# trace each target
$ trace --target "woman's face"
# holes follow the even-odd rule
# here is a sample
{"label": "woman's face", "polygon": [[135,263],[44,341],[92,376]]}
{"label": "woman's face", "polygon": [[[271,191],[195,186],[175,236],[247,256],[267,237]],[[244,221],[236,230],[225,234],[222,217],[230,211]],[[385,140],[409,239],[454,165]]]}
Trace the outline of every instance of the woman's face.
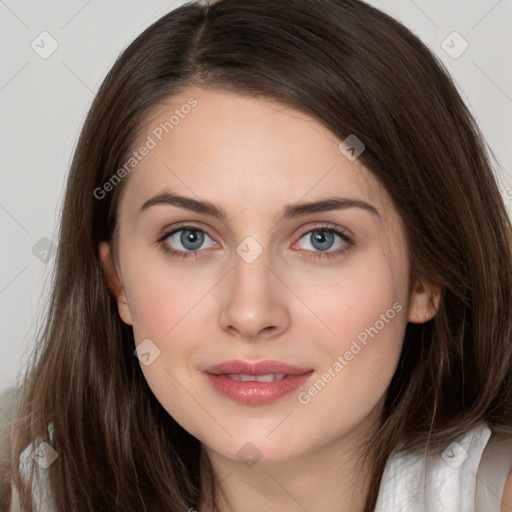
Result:
{"label": "woman's face", "polygon": [[[129,172],[119,207],[119,267],[113,271],[106,242],[99,249],[109,283],[118,300],[120,315],[133,329],[141,369],[160,405],[211,452],[232,460],[287,461],[364,432],[379,414],[384,395],[397,366],[407,321],[423,322],[429,318],[426,290],[418,286],[409,294],[409,265],[401,222],[390,199],[375,177],[351,154],[339,150],[340,140],[314,119],[278,103],[218,91],[193,89],[158,108],[144,127],[135,146],[137,165]],[[235,360],[248,363],[245,367],[210,368],[215,365]],[[253,367],[250,363],[270,360],[292,366]],[[255,374],[267,374],[255,382]]]}

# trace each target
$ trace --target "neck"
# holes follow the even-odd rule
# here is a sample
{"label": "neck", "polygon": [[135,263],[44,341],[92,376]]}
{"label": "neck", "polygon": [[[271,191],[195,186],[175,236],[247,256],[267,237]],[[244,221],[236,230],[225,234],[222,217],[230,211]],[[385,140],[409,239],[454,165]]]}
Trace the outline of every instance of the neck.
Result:
{"label": "neck", "polygon": [[[215,512],[210,499],[212,486],[214,486],[218,497],[218,503],[222,512],[252,512],[259,510],[286,512],[309,511],[363,512],[370,485],[369,472],[370,468],[362,463],[362,443],[370,438],[371,418],[367,418],[364,425],[359,425],[354,429],[332,442],[317,446],[315,450],[305,452],[292,459],[269,463],[259,462],[250,468],[239,461],[233,461],[201,444],[201,470],[204,492],[201,504],[198,512]],[[209,459],[217,484],[212,484],[208,471]]]}

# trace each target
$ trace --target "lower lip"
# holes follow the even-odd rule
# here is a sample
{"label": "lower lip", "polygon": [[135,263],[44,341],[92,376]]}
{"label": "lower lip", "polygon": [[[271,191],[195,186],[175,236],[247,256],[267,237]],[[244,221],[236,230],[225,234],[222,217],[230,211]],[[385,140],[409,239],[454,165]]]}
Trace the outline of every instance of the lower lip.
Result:
{"label": "lower lip", "polygon": [[252,381],[246,382],[234,380],[229,378],[224,375],[217,375],[205,373],[215,390],[224,396],[241,403],[253,405],[261,405],[270,403],[275,401],[297,389],[306,382],[313,372],[312,370],[304,374],[298,375],[291,375],[282,379],[271,382],[262,382]]}

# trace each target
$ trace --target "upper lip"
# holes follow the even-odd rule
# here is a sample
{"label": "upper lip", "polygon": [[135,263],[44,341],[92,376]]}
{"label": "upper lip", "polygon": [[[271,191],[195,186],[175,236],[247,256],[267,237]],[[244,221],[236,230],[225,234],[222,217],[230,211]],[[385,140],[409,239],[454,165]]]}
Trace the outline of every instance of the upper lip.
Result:
{"label": "upper lip", "polygon": [[276,373],[283,373],[289,375],[298,375],[303,374],[312,370],[311,368],[301,368],[286,364],[282,362],[271,360],[250,361],[240,360],[231,360],[222,362],[204,369],[204,372],[215,375],[228,374],[236,374],[251,375],[255,376]]}

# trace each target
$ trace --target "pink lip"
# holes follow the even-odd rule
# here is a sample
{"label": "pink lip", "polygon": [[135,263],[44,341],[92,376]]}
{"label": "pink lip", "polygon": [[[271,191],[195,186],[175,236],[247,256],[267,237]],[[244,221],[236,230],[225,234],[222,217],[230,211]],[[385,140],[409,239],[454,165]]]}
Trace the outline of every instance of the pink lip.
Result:
{"label": "pink lip", "polygon": [[[261,405],[275,401],[302,386],[315,370],[308,368],[299,368],[276,361],[267,360],[254,362],[239,360],[231,360],[209,367],[203,370],[215,390],[224,396],[244,404]],[[240,374],[257,376],[271,373],[283,373],[287,375],[282,379],[271,382],[239,381],[229,378],[227,374]]]}

